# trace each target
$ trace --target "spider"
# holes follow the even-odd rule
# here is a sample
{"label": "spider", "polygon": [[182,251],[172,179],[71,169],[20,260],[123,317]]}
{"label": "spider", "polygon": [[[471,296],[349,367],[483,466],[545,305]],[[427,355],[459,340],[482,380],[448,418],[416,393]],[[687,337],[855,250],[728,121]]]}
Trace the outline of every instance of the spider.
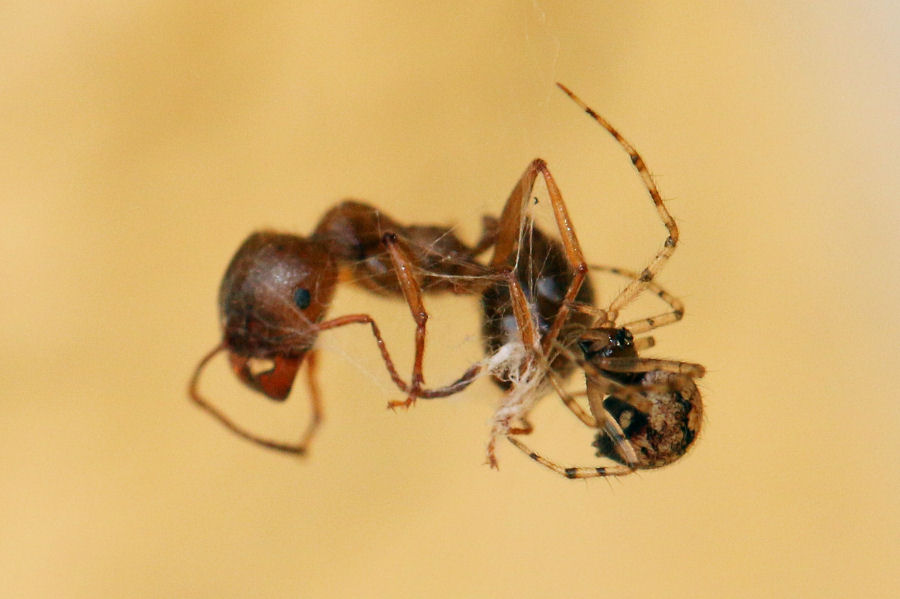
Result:
{"label": "spider", "polygon": [[[633,337],[682,319],[685,306],[653,281],[672,254],[678,243],[679,233],[640,154],[616,129],[561,83],[557,86],[613,136],[630,157],[668,233],[661,249],[639,274],[612,267],[592,267],[631,279],[604,310],[577,299],[589,267],[586,263],[561,196],[548,171],[543,173],[560,227],[566,258],[574,274],[550,328],[535,320],[531,294],[508,266],[504,279],[495,283],[483,292],[483,327],[486,349],[499,359],[501,367],[493,367],[511,390],[495,414],[487,461],[496,468],[495,441],[501,436],[542,465],[568,478],[616,476],[669,464],[683,455],[697,436],[702,420],[702,401],[694,381],[706,372],[700,364],[640,357],[638,351],[654,346],[653,337]],[[529,412],[545,384],[549,381],[568,408],[586,425],[598,431],[594,443],[598,455],[620,463],[607,467],[564,467],[530,449],[515,436],[531,433]],[[654,293],[670,306],[670,311],[617,326],[619,312],[647,290]],[[564,365],[577,364],[585,371],[588,413],[559,384],[569,368],[559,366],[561,357]],[[492,268],[500,272],[512,253],[496,251]],[[567,319],[570,312],[588,317],[588,322]],[[520,199],[528,198],[533,180],[522,179],[527,187]],[[504,357],[502,349],[509,353],[520,352],[512,358]],[[499,248],[510,241],[502,238],[496,242]]]}
{"label": "spider", "polygon": [[[670,306],[671,312],[637,320],[618,326],[604,315],[605,311],[585,306],[572,307],[595,315],[596,325],[584,330],[577,340],[575,350],[571,350],[558,342],[554,342],[554,351],[566,356],[584,370],[585,377],[589,411],[583,409],[572,394],[561,388],[560,375],[537,353],[525,357],[533,360],[535,374],[545,376],[565,404],[583,423],[597,431],[593,445],[597,448],[597,455],[618,462],[617,466],[579,467],[564,467],[531,450],[514,436],[532,432],[527,416],[534,401],[534,386],[526,376],[522,391],[503,403],[495,415],[488,455],[490,463],[495,466],[494,439],[505,435],[510,442],[539,463],[568,478],[630,475],[635,469],[652,469],[672,463],[686,453],[698,434],[702,421],[702,401],[693,379],[704,376],[704,368],[696,364],[639,357],[638,351],[655,346],[654,338],[634,336],[676,321],[685,312],[681,302],[652,281],[646,287]],[[591,269],[636,279],[639,275],[620,268],[592,265]],[[516,428],[509,425],[516,417],[526,426]]]}

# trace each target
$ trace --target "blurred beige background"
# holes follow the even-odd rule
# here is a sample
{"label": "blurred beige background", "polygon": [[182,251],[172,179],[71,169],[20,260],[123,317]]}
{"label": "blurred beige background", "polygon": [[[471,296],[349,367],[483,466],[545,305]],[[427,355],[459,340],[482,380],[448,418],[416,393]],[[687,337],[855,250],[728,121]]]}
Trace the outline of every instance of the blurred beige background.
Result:
{"label": "blurred beige background", "polygon": [[[350,3],[76,2],[5,2],[0,9],[0,326],[0,596],[11,597],[890,597],[898,595],[900,410],[897,399],[898,298],[898,11],[891,3],[654,3],[553,2]],[[325,209],[342,197],[363,197],[406,221],[456,223],[473,240],[481,212],[497,212],[530,158],[549,160],[591,260],[641,268],[665,237],[626,156],[552,85],[562,80],[620,128],[643,153],[682,229],[683,243],[659,280],[687,302],[687,320],[658,334],[657,355],[705,363],[706,427],[694,451],[675,466],[618,480],[568,481],[542,469],[504,442],[499,473],[482,465],[489,415],[500,393],[485,381],[451,401],[420,404],[408,414],[390,414],[383,404],[395,398],[367,332],[347,329],[323,336],[321,368],[327,420],[308,460],[298,461],[258,449],[231,436],[186,400],[185,383],[197,359],[218,341],[215,293],[227,261],[247,232],[266,225],[307,234]],[[429,300],[434,319],[426,375],[431,382],[448,381],[477,351],[477,312],[470,297]],[[251,427],[290,437],[308,413],[301,387],[282,411],[242,391],[219,361],[203,386]],[[537,410],[534,446],[566,463],[593,464],[590,432],[550,399]],[[412,327],[406,308],[344,287],[330,313],[372,311],[403,365],[409,363]]]}

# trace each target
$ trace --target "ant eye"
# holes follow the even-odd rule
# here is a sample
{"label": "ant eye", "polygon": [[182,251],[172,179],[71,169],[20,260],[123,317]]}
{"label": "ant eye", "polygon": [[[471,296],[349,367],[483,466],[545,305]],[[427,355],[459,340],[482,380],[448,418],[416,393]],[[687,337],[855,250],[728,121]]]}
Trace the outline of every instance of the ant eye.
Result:
{"label": "ant eye", "polygon": [[302,288],[298,288],[294,293],[293,299],[298,308],[302,310],[308,308],[311,302],[311,295],[308,289]]}

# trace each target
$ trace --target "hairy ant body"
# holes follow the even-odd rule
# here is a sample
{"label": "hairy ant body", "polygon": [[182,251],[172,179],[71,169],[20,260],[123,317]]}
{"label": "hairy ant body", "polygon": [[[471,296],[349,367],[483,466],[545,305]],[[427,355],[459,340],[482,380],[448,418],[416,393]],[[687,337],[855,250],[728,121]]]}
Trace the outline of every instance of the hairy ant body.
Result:
{"label": "hairy ant body", "polygon": [[[189,397],[238,435],[269,448],[297,454],[304,453],[321,419],[321,408],[315,376],[315,342],[319,332],[351,324],[369,324],[393,382],[402,390],[414,396],[438,396],[456,391],[453,387],[436,390],[422,389],[422,365],[427,315],[421,300],[423,283],[430,290],[474,293],[484,285],[477,279],[487,271],[475,257],[492,243],[493,230],[486,230],[482,240],[472,248],[464,244],[446,227],[400,225],[375,208],[357,201],[345,201],[325,213],[310,238],[270,231],[254,232],[244,241],[229,264],[219,290],[219,308],[224,340],[200,361],[189,384]],[[199,376],[208,362],[220,351],[227,351],[231,367],[239,379],[250,388],[276,401],[286,400],[301,365],[307,363],[312,417],[305,433],[298,443],[275,442],[243,429],[205,399],[198,390]],[[397,372],[375,321],[364,313],[324,320],[342,271],[371,293],[406,297],[416,323],[416,354],[411,386],[406,383]]]}
{"label": "hairy ant body", "polygon": [[[224,339],[200,361],[189,384],[189,395],[198,405],[239,436],[268,448],[303,455],[323,416],[315,376],[315,342],[319,332],[351,324],[369,324],[392,381],[408,396],[405,401],[390,401],[389,407],[408,407],[418,398],[441,398],[464,390],[483,369],[476,364],[454,383],[437,389],[426,389],[422,372],[427,316],[422,297],[424,292],[447,291],[459,294],[475,294],[494,287],[491,281],[498,268],[512,269],[525,205],[520,195],[527,186],[528,194],[538,172],[553,182],[542,160],[533,161],[511,196],[500,220],[484,217],[482,238],[472,247],[465,245],[447,227],[399,224],[374,207],[355,201],[346,201],[327,211],[309,238],[263,230],[250,235],[240,247],[226,270],[219,292],[219,309]],[[296,443],[273,441],[244,429],[199,394],[199,377],[210,360],[221,351],[227,351],[233,371],[246,386],[278,402],[287,398],[302,363],[307,363],[312,416],[303,437]],[[409,385],[399,376],[376,322],[368,314],[355,314],[324,320],[337,284],[342,275],[374,294],[404,297],[416,323],[414,368]],[[539,318],[550,319],[546,324],[560,329],[563,297],[553,295],[568,286],[575,275],[564,268],[563,245],[535,230],[542,262],[562,265],[547,276],[538,274]],[[495,259],[488,265],[479,263],[476,256],[493,246]],[[576,298],[589,305],[593,296],[585,285]],[[564,213],[556,220],[567,223]],[[584,319],[582,314],[572,314],[573,318]]]}

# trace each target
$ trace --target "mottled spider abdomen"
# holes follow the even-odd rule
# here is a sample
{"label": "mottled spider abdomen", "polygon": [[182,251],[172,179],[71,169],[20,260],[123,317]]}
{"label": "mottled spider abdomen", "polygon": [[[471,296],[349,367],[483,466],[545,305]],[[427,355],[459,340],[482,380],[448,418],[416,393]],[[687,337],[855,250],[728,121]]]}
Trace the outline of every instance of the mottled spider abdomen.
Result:
{"label": "mottled spider abdomen", "polygon": [[[648,390],[643,392],[652,407],[646,412],[637,410],[627,402],[612,396],[604,400],[604,407],[618,422],[638,457],[637,467],[646,469],[659,467],[669,464],[684,455],[699,433],[702,421],[702,404],[699,392],[691,378],[680,374],[662,371],[649,371],[643,376],[640,385],[648,387],[665,386],[667,390]],[[623,463],[609,436],[600,432],[593,444],[597,449],[597,455]]]}

